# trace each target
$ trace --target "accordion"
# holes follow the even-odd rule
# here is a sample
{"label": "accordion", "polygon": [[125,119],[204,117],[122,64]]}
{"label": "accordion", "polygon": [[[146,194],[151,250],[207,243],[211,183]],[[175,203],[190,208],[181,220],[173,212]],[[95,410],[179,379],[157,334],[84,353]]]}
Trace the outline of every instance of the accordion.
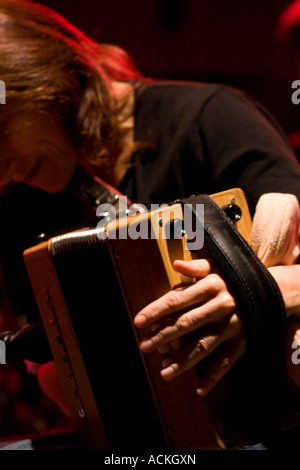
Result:
{"label": "accordion", "polygon": [[[133,323],[133,318],[140,309],[181,283],[180,275],[173,269],[172,262],[176,259],[192,259],[194,251],[187,248],[187,237],[181,229],[181,236],[174,236],[174,227],[178,220],[183,222],[183,206],[176,202],[153,211],[112,221],[105,228],[105,236],[99,237],[99,228],[87,227],[49,238],[24,251],[24,259],[64,393],[82,448],[119,450],[133,448],[141,450],[152,449],[219,449],[235,447],[246,441],[239,428],[240,415],[239,404],[226,385],[219,387],[205,398],[195,394],[202,365],[194,367],[172,382],[163,381],[160,375],[162,356],[158,351],[144,356],[140,351],[138,345],[145,332],[137,330]],[[249,242],[251,227],[251,219],[243,192],[239,188],[210,196],[233,220],[240,234]],[[130,230],[135,234],[144,227],[155,237],[118,236],[122,230]],[[164,229],[173,226],[170,237],[164,236]],[[229,396],[229,401],[220,400],[220,394]],[[206,256],[205,246],[200,250],[201,256]]]}

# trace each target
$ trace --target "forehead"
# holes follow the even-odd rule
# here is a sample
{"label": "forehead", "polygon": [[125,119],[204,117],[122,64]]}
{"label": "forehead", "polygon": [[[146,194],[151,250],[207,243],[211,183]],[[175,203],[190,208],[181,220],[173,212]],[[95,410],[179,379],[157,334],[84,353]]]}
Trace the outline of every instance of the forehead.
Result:
{"label": "forehead", "polygon": [[23,109],[18,112],[11,112],[2,129],[0,124],[0,146],[1,154],[12,157],[26,157],[28,160],[31,156],[42,155],[47,155],[48,158],[58,155],[66,154],[71,155],[76,154],[78,158],[81,153],[81,149],[66,129],[58,118],[56,118],[55,113],[49,113],[38,111]]}
{"label": "forehead", "polygon": [[22,111],[11,116],[9,116],[4,125],[4,129],[1,134],[1,146],[10,146],[12,145],[17,148],[22,148],[22,146],[33,145],[38,142],[53,141],[63,141],[67,139],[67,135],[65,130],[60,121],[45,113],[35,112],[31,111],[31,112]]}
{"label": "forehead", "polygon": [[54,118],[51,114],[33,111],[22,111],[8,115],[5,124],[5,135],[26,133],[33,130],[43,128],[46,130],[49,128],[55,128],[63,130],[63,127],[59,121],[59,120]]}

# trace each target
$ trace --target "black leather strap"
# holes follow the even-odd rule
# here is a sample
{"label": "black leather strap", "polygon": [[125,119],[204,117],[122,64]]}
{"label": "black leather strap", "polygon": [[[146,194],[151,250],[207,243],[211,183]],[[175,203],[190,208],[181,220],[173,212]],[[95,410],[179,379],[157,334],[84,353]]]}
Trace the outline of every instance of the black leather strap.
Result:
{"label": "black leather strap", "polygon": [[77,166],[73,176],[69,184],[68,188],[84,201],[96,208],[101,204],[106,203],[113,205],[117,204],[118,200],[115,195],[120,194],[113,191],[113,188],[101,183],[99,179],[97,181],[84,170],[81,166]]}
{"label": "black leather strap", "polygon": [[269,438],[281,427],[280,414],[282,405],[285,373],[285,357],[284,353],[285,337],[285,308],[281,293],[274,279],[224,212],[208,195],[199,195],[180,202],[186,204],[185,209],[191,211],[196,218],[196,204],[204,204],[204,231],[204,244],[226,281],[237,302],[239,314],[242,318],[248,343],[247,358],[247,378],[251,402],[245,405],[249,407],[251,420],[249,424],[256,438],[260,439]]}

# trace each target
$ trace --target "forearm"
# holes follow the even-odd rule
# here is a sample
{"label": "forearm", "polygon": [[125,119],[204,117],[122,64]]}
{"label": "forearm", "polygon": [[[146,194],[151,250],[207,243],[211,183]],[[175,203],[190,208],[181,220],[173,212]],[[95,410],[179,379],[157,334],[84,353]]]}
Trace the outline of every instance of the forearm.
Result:
{"label": "forearm", "polygon": [[275,279],[281,291],[283,298],[285,304],[287,317],[293,316],[300,319],[300,265],[294,265],[290,266],[276,266],[269,268],[270,272]]}
{"label": "forearm", "polygon": [[[300,344],[300,265],[294,265],[290,266],[278,266],[269,268],[270,273],[273,275],[282,293],[286,308],[287,318],[288,316],[286,327],[286,371],[298,388],[300,388],[300,366],[298,358],[297,345]],[[295,362],[295,354],[297,359]]]}

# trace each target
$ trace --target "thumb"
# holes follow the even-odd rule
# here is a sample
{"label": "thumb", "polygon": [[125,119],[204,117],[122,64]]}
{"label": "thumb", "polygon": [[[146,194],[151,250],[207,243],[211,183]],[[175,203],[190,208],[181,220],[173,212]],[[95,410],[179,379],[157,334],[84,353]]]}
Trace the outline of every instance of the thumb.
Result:
{"label": "thumb", "polygon": [[175,260],[173,264],[174,269],[181,274],[188,277],[203,278],[207,276],[211,272],[213,268],[213,264],[212,260],[206,259],[200,259],[198,260],[183,261],[181,260]]}

